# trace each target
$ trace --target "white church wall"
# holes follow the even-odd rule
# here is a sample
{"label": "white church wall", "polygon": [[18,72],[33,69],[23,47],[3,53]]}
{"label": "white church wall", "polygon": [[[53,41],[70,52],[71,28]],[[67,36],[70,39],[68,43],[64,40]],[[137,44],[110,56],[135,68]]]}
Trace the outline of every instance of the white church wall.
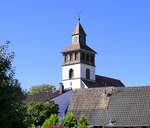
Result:
{"label": "white church wall", "polygon": [[79,78],[81,75],[81,70],[80,72],[81,68],[81,64],[73,64],[75,65],[71,65],[63,66],[62,69],[62,80],[68,80],[69,78],[69,70],[72,69],[73,69],[74,73],[74,78]]}
{"label": "white church wall", "polygon": [[81,80],[79,79],[72,79],[70,80],[62,81],[63,84],[65,89],[67,88],[71,88],[74,89],[72,90],[77,89],[81,88]]}
{"label": "white church wall", "polygon": [[52,99],[55,103],[59,105],[59,114],[57,115],[63,116],[64,116],[64,115],[66,111],[66,109],[67,109],[72,97],[73,91],[71,90],[61,95],[56,97],[57,98]]}
{"label": "white church wall", "polygon": [[[90,71],[90,78],[91,80],[95,80],[95,68],[96,67],[85,64],[73,64],[75,65],[71,65],[63,66],[62,69],[62,82],[64,86],[65,90],[67,88],[72,88],[73,90],[76,89],[84,88],[86,87],[82,84],[81,79],[82,78],[86,78],[86,69],[88,68]],[[73,79],[69,79],[69,70],[72,69],[73,69],[74,75]]]}

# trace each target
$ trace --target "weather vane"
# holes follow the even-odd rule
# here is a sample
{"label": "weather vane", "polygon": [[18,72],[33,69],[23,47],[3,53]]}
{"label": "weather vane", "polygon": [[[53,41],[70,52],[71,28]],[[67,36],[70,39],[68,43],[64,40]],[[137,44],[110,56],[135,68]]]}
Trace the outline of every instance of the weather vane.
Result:
{"label": "weather vane", "polygon": [[80,23],[81,12],[80,10],[78,13],[78,20]]}

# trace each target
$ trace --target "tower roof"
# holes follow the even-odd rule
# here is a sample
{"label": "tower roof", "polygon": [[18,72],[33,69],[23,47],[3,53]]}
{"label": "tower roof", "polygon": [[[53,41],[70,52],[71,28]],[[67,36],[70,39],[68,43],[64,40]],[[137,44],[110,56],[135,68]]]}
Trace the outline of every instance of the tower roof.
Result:
{"label": "tower roof", "polygon": [[80,40],[80,38],[79,39],[79,41],[74,43],[73,41],[70,46],[64,49],[62,53],[66,52],[70,52],[80,50],[85,50],[93,53],[96,54],[96,52],[86,44],[86,34],[81,24],[80,23],[80,18],[79,18],[75,28],[72,34],[72,38],[74,35],[78,35],[80,36],[78,37],[82,37],[84,38],[84,42],[83,40]]}
{"label": "tower roof", "polygon": [[72,35],[85,35],[86,37],[86,34],[81,24],[80,25],[80,21],[79,19],[78,23],[77,23]]}
{"label": "tower roof", "polygon": [[96,50],[95,52],[93,49],[86,45],[76,44],[72,44],[68,47],[63,49],[62,53],[67,52],[75,51],[80,50],[84,50],[89,51],[95,54],[96,54]]}

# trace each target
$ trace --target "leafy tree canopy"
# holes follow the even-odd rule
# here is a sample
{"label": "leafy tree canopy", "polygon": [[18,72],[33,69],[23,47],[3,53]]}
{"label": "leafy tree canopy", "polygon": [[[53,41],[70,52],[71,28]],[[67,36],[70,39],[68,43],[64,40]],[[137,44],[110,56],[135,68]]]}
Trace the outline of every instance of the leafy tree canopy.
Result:
{"label": "leafy tree canopy", "polygon": [[54,101],[41,102],[37,102],[37,101],[35,102],[31,102],[27,103],[27,111],[29,116],[30,116],[32,123],[36,126],[42,126],[43,122],[49,117],[50,117],[51,114],[58,114],[58,109],[59,109],[58,105],[54,103]]}
{"label": "leafy tree canopy", "polygon": [[57,89],[52,85],[48,84],[42,84],[38,85],[32,86],[31,90],[26,94],[31,95],[44,91],[53,92]]}
{"label": "leafy tree canopy", "polygon": [[10,43],[7,43],[3,45],[0,45],[0,127],[3,128],[10,128],[14,127],[17,128],[21,127],[24,128],[26,123],[25,122],[25,118],[26,110],[23,104],[22,105],[22,101],[24,97],[24,95],[20,87],[20,84],[16,78],[15,80],[14,73],[12,66],[12,61],[14,57],[14,53],[12,52],[8,52],[8,44]]}
{"label": "leafy tree canopy", "polygon": [[88,124],[88,120],[83,116],[81,116],[79,120],[79,124],[78,124],[77,128],[87,128]]}
{"label": "leafy tree canopy", "polygon": [[42,126],[44,127],[42,128],[48,128],[53,125],[57,125],[57,124],[59,120],[58,116],[56,114],[52,114],[48,119],[46,119]]}
{"label": "leafy tree canopy", "polygon": [[65,118],[64,120],[64,124],[65,128],[69,128],[74,127],[77,125],[77,120],[74,114],[72,113],[68,113]]}
{"label": "leafy tree canopy", "polygon": [[86,118],[84,117],[86,116],[81,116],[78,123],[77,124],[77,119],[73,113],[69,113],[63,118],[63,123],[60,123],[60,121],[62,118],[59,117],[58,119],[58,116],[56,114],[52,114],[48,119],[46,119],[42,126],[44,128],[87,128],[88,126],[88,122]]}

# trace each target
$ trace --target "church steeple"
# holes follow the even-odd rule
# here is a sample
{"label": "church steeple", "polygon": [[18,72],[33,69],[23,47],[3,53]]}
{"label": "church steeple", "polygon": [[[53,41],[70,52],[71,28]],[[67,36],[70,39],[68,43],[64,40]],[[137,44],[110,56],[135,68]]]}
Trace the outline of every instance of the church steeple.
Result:
{"label": "church steeple", "polygon": [[95,54],[97,53],[86,44],[86,34],[81,24],[79,19],[72,34],[72,42],[70,46],[64,49],[62,53],[64,58],[63,64],[62,67],[62,77],[63,83],[65,88],[70,88],[75,89],[80,88],[84,88],[85,86],[82,82],[83,79],[91,81],[95,81]]}
{"label": "church steeple", "polygon": [[79,43],[80,44],[84,44],[82,45],[86,44],[86,34],[81,24],[80,23],[80,18],[79,18],[75,28],[72,34],[72,43],[75,44]]}

